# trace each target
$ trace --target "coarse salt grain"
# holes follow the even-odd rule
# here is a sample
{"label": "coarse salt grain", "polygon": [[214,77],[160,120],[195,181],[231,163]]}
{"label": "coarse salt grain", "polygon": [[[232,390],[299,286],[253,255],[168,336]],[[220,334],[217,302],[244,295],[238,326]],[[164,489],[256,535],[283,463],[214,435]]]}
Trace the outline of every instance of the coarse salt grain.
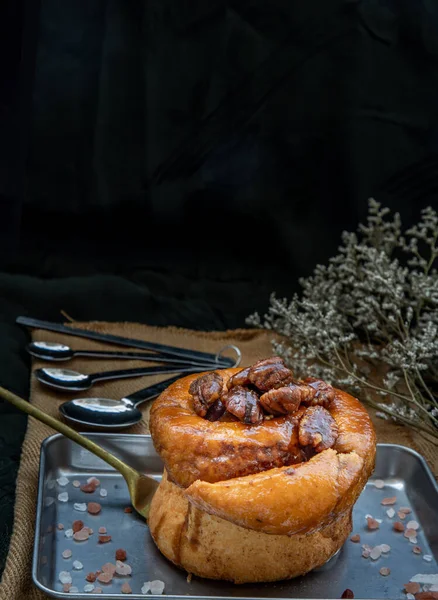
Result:
{"label": "coarse salt grain", "polygon": [[79,591],[78,587],[74,586],[71,586],[69,590],[69,593],[73,594],[74,593],[78,593]]}
{"label": "coarse salt grain", "polygon": [[384,521],[383,520],[378,518],[374,519],[380,524]]}
{"label": "coarse salt grain", "polygon": [[96,587],[94,591],[97,594],[102,594],[103,592],[102,588],[98,587]]}
{"label": "coarse salt grain", "polygon": [[96,487],[100,486],[100,480],[95,477],[91,477],[87,479],[87,484],[92,484],[96,486]]}
{"label": "coarse salt grain", "polygon": [[62,530],[64,530],[64,525],[62,523],[58,523],[57,528],[57,529],[61,531]]}
{"label": "coarse salt grain", "polygon": [[419,523],[416,521],[412,520],[408,522],[406,526],[409,529],[418,530],[419,528]]}
{"label": "coarse salt grain", "polygon": [[394,530],[399,532],[403,532],[405,529],[405,528],[404,524],[398,521],[396,522],[394,522],[393,527]]}
{"label": "coarse salt grain", "polygon": [[367,519],[367,523],[368,529],[373,530],[379,529],[379,524],[377,520],[371,517],[368,517]]}
{"label": "coarse salt grain", "polygon": [[75,520],[72,524],[72,529],[74,533],[75,533],[81,530],[84,526],[84,522],[81,520]]}
{"label": "coarse salt grain", "polygon": [[83,589],[84,592],[92,592],[95,588],[94,584],[90,583],[89,583],[85,585]]}
{"label": "coarse salt grain", "polygon": [[382,567],[379,572],[383,576],[388,576],[390,573],[390,569],[387,567]]}
{"label": "coarse salt grain", "polygon": [[425,560],[427,562],[431,562],[433,559],[434,558],[430,555],[426,554],[424,555],[423,556],[423,560]]}
{"label": "coarse salt grain", "polygon": [[372,549],[372,547],[367,544],[363,544],[362,547],[365,551],[366,550],[370,552]]}
{"label": "coarse salt grain", "polygon": [[107,533],[107,529],[105,527],[101,527],[98,529],[98,533],[101,534],[105,534]]}
{"label": "coarse salt grain", "polygon": [[414,594],[419,592],[421,588],[421,587],[419,583],[414,583],[411,582],[404,584],[405,591],[408,593]]}
{"label": "coarse salt grain", "polygon": [[367,558],[369,558],[370,554],[370,550],[365,550],[365,548],[362,552],[362,557]]}
{"label": "coarse salt grain", "polygon": [[418,546],[414,546],[412,550],[413,552],[413,553],[417,554],[421,554],[421,552],[422,552],[420,547]]}
{"label": "coarse salt grain", "polygon": [[115,565],[112,563],[105,563],[102,567],[102,571],[108,573],[109,573],[112,575],[114,575],[116,570],[116,565]]}
{"label": "coarse salt grain", "polygon": [[63,502],[67,502],[69,498],[68,492],[60,492],[62,493],[58,494],[58,501]]}
{"label": "coarse salt grain", "polygon": [[387,510],[386,513],[389,518],[393,518],[395,514],[395,510],[392,508],[391,508]]}
{"label": "coarse salt grain", "polygon": [[62,552],[62,557],[65,559],[67,559],[71,557],[72,555],[72,551],[69,549],[67,549]]}
{"label": "coarse salt grain", "polygon": [[93,502],[89,502],[87,506],[88,513],[94,515],[96,515],[100,513],[101,511],[101,506],[99,503]]}
{"label": "coarse salt grain", "polygon": [[415,596],[413,594],[409,593],[407,593],[406,596],[406,600],[415,600]]}
{"label": "coarse salt grain", "polygon": [[61,571],[59,574],[59,581],[63,584],[70,584],[72,583],[72,579],[71,574],[67,571]]}
{"label": "coarse salt grain", "polygon": [[399,512],[398,510],[397,515],[401,520],[403,520],[407,517],[406,513],[404,513],[400,511]]}
{"label": "coarse salt grain", "polygon": [[375,487],[379,489],[380,489],[384,488],[385,484],[384,480],[378,479],[373,482]]}
{"label": "coarse salt grain", "polygon": [[354,543],[356,543],[360,542],[360,535],[358,534],[354,534],[354,535],[350,537],[350,541]]}
{"label": "coarse salt grain", "polygon": [[379,546],[377,546],[373,548],[370,553],[370,557],[372,560],[376,560],[381,556],[382,552]]}
{"label": "coarse salt grain", "polygon": [[89,535],[88,530],[84,529],[74,533],[73,538],[76,541],[81,541],[79,542],[85,541],[89,539]]}
{"label": "coarse salt grain", "polygon": [[74,570],[82,570],[83,568],[83,563],[77,560],[73,562],[73,566],[72,564]]}
{"label": "coarse salt grain", "polygon": [[101,497],[106,497],[108,492],[107,491],[105,488],[101,488],[99,493]]}
{"label": "coarse salt grain", "polygon": [[113,575],[111,573],[107,572],[103,572],[98,575],[98,581],[102,583],[108,583],[113,579]]}
{"label": "coarse salt grain", "polygon": [[116,562],[116,574],[122,576],[127,576],[131,575],[132,571],[132,570],[131,566],[122,562],[118,560]]}
{"label": "coarse salt grain", "polygon": [[69,484],[69,479],[63,475],[56,480],[59,486],[64,487]]}
{"label": "coarse salt grain", "polygon": [[411,508],[407,507],[400,507],[400,512],[402,512],[406,514],[410,514],[412,512]]}
{"label": "coarse salt grain", "polygon": [[87,510],[87,504],[85,503],[74,503],[74,509],[80,512],[86,512]]}
{"label": "coarse salt grain", "polygon": [[391,505],[395,504],[397,500],[396,496],[392,497],[390,497],[384,498],[381,502],[382,505]]}
{"label": "coarse salt grain", "polygon": [[411,537],[410,539],[409,537],[409,542],[412,544],[417,544],[417,540],[418,541],[416,537]]}
{"label": "coarse salt grain", "polygon": [[71,585],[72,584],[63,584],[63,592],[67,593],[68,592],[69,592]]}
{"label": "coarse salt grain", "polygon": [[150,591],[152,595],[160,595],[163,593],[165,586],[164,582],[160,580],[154,580],[150,582]]}
{"label": "coarse salt grain", "polygon": [[416,535],[416,530],[407,528],[404,533],[404,537],[409,538],[415,537]]}
{"label": "coarse salt grain", "polygon": [[79,480],[74,480],[72,483],[73,487],[78,488],[79,488],[81,484]]}
{"label": "coarse salt grain", "polygon": [[416,582],[424,584],[438,584],[438,574],[423,574],[419,573],[410,578],[411,583],[412,582]]}
{"label": "coarse salt grain", "polygon": [[150,582],[144,582],[144,583],[141,589],[141,593],[145,595],[150,591]]}
{"label": "coarse salt grain", "polygon": [[391,547],[387,544],[380,544],[379,547],[382,553],[388,553],[391,549]]}
{"label": "coarse salt grain", "polygon": [[132,592],[132,590],[128,582],[126,582],[121,586],[121,590],[123,594],[131,594]]}
{"label": "coarse salt grain", "polygon": [[74,529],[69,529],[65,530],[64,534],[66,538],[72,538],[74,533],[73,530]]}

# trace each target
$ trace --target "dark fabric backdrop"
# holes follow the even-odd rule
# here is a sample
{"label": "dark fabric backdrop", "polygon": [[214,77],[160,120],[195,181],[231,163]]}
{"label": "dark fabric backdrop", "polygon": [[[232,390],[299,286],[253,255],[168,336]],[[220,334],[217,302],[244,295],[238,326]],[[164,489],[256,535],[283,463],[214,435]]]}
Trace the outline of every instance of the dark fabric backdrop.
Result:
{"label": "dark fabric backdrop", "polygon": [[[16,0],[0,3],[0,265],[0,383],[24,395],[28,393],[29,361],[24,351],[27,335],[13,324],[18,313],[59,321],[62,308],[76,319],[123,319],[207,329],[244,326],[245,315],[266,308],[270,290],[289,295],[298,288],[298,277],[310,274],[316,262],[324,262],[336,250],[342,229],[353,229],[365,215],[369,195],[400,211],[406,224],[414,222],[423,206],[437,205],[438,171],[438,3],[434,0],[71,0]],[[25,418],[0,403],[0,572],[12,527],[13,493]]]}

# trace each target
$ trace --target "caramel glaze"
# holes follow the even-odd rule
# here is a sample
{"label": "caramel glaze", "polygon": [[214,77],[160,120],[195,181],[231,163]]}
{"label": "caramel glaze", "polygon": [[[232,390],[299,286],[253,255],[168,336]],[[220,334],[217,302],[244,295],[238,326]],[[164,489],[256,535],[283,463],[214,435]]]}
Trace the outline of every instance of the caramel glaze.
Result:
{"label": "caramel glaze", "polygon": [[[170,480],[183,487],[187,487],[199,479],[212,483],[255,473],[276,467],[295,464],[302,460],[302,454],[298,444],[298,419],[289,415],[265,421],[259,425],[248,425],[238,421],[230,422],[222,421],[210,422],[195,414],[193,409],[192,398],[188,391],[191,381],[200,375],[196,374],[179,380],[162,393],[152,406],[150,418],[150,428],[155,447],[165,464]],[[229,369],[220,372],[226,383],[231,375],[239,370]]]}
{"label": "caramel glaze", "polygon": [[[150,427],[155,446],[163,460],[172,480],[186,489],[185,494],[191,503],[206,512],[247,528],[267,533],[288,535],[310,532],[337,519],[349,509],[356,500],[374,467],[376,444],[375,433],[367,412],[359,401],[338,389],[328,410],[337,423],[339,435],[333,447],[300,464],[302,457],[298,444],[298,421],[292,416],[274,418],[256,426],[235,422],[208,422],[194,414],[188,389],[191,381],[200,374],[183,378],[167,389],[154,404],[151,411]],[[225,383],[238,369],[220,371]]]}

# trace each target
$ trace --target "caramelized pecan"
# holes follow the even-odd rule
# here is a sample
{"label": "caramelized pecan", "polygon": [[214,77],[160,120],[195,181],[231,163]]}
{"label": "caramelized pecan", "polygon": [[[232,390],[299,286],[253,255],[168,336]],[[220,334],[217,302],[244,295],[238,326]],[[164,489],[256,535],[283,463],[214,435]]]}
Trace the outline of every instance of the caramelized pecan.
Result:
{"label": "caramelized pecan", "polygon": [[338,436],[338,427],[335,421],[328,411],[321,406],[313,406],[308,408],[301,419],[299,427],[299,442],[301,446],[310,446],[318,453],[333,446]]}
{"label": "caramelized pecan", "polygon": [[226,408],[222,401],[219,399],[214,402],[214,403],[210,405],[205,416],[206,420],[212,421],[217,421],[222,417],[226,410]]}
{"label": "caramelized pecan", "polygon": [[219,399],[223,386],[223,380],[220,374],[214,373],[208,373],[203,375],[192,382],[189,389],[189,393],[193,396],[193,406],[195,411],[199,416],[204,417],[206,416],[209,406]]}
{"label": "caramelized pecan", "polygon": [[239,385],[240,386],[245,386],[251,383],[248,374],[249,376],[250,367],[248,367],[243,369],[234,375],[228,380],[227,384],[227,388],[230,389],[235,386]]}
{"label": "caramelized pecan", "polygon": [[290,414],[295,413],[298,409],[302,401],[306,400],[309,395],[314,395],[314,391],[310,386],[303,384],[290,384],[287,386],[272,389],[261,395],[260,402],[265,410],[273,415]]}
{"label": "caramelized pecan", "polygon": [[285,366],[283,360],[278,357],[273,357],[268,359],[262,360],[257,362],[249,369],[248,376],[250,383],[262,391],[265,392],[273,388],[278,388],[286,385],[293,380],[293,372]]}
{"label": "caramelized pecan", "polygon": [[302,402],[309,406],[320,405],[327,409],[335,396],[335,391],[333,387],[329,384],[319,379],[310,377],[305,379],[305,383],[313,388],[316,392],[312,399],[304,400]]}
{"label": "caramelized pecan", "polygon": [[263,413],[257,393],[252,390],[239,386],[235,386],[223,396],[221,400],[225,405],[227,411],[246,424],[259,424],[263,419]]}

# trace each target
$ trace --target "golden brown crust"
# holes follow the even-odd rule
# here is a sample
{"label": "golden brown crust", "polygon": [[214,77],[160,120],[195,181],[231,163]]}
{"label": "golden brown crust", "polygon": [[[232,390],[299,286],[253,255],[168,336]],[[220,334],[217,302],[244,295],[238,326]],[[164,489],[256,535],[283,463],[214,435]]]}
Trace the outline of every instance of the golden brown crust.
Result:
{"label": "golden brown crust", "polygon": [[161,552],[176,565],[197,576],[232,581],[236,583],[278,581],[302,575],[324,564],[343,544],[351,532],[351,509],[345,512],[332,522],[309,534],[288,536],[280,535],[270,535],[244,528],[199,510],[188,502],[182,489],[168,481],[165,473],[161,484],[153,499],[150,514],[149,525],[152,536]]}
{"label": "golden brown crust", "polygon": [[[294,534],[298,532],[314,531],[321,525],[337,519],[352,507],[374,467],[375,453],[375,434],[367,412],[357,399],[339,390],[335,390],[335,397],[327,409],[336,423],[339,435],[332,449],[326,449],[306,463],[291,465],[303,460],[298,440],[298,418],[290,415],[266,420],[261,425],[249,425],[239,422],[209,422],[194,413],[189,387],[198,374],[183,378],[168,388],[154,404],[151,413],[150,427],[156,449],[163,459],[171,481],[186,489],[186,495],[192,504],[206,512],[245,528],[274,535]],[[229,378],[239,371],[235,369],[220,371],[225,388]]]}

